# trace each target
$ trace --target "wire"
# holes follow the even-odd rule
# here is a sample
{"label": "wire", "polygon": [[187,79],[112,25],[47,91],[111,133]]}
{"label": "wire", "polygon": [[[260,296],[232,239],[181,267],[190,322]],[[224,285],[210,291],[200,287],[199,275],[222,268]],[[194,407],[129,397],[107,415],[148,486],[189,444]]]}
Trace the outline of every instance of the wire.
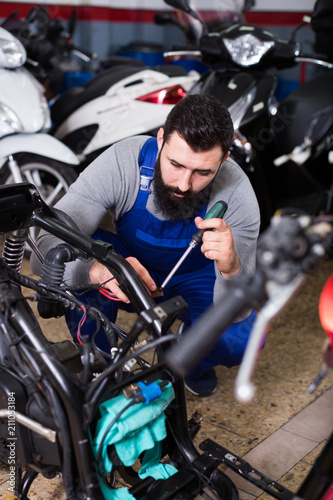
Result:
{"label": "wire", "polygon": [[83,315],[78,324],[77,335],[77,339],[80,344],[83,345],[81,333],[81,328],[86,320],[87,316],[87,312],[86,308],[82,303],[81,308],[82,309],[84,314]]}
{"label": "wire", "polygon": [[100,293],[104,296],[110,299],[111,300],[118,301],[122,301],[108,290],[102,287],[100,287],[99,290]]}
{"label": "wire", "polygon": [[[168,342],[175,341],[179,340],[175,334],[168,334],[163,337],[160,337],[134,352],[131,352],[129,355],[122,358],[117,362],[109,365],[106,369],[90,386],[86,394],[86,400],[88,405],[91,405],[92,409],[91,413],[93,414],[94,410],[99,399],[102,393],[109,378],[116,370],[116,369],[125,364],[129,359],[135,358],[139,356],[148,350],[156,347],[161,344]],[[116,387],[113,388],[116,390]]]}
{"label": "wire", "polygon": [[99,461],[101,456],[103,446],[106,438],[113,425],[115,424],[126,410],[135,404],[139,402],[135,397],[132,401],[131,401],[116,415],[107,428],[101,440],[96,456],[96,461],[99,465]]}

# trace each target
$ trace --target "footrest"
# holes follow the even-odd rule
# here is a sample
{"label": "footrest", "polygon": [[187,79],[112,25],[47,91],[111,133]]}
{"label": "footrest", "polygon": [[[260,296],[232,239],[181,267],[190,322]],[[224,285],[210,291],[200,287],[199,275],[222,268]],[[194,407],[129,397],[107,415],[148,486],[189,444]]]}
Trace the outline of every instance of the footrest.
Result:
{"label": "footrest", "polygon": [[241,458],[238,457],[225,448],[211,440],[208,439],[199,444],[199,448],[203,451],[219,461],[251,483],[279,500],[296,500],[296,494],[287,489],[275,481],[254,468],[247,462]]}

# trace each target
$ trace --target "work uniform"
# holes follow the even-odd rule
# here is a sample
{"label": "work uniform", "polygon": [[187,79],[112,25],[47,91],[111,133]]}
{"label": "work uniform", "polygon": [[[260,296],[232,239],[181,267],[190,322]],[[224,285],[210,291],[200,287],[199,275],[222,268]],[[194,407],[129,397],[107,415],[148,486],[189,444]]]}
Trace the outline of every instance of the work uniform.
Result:
{"label": "work uniform", "polygon": [[[157,142],[155,138],[149,138],[141,149],[138,163],[140,168],[140,188],[134,205],[116,224],[116,234],[99,228],[94,234],[92,238],[114,244],[115,251],[124,257],[135,256],[143,266],[147,268],[155,283],[160,286],[189,245],[192,235],[198,231],[193,219],[187,219],[177,222],[160,219],[147,210],[147,203],[151,192],[150,187],[154,174],[154,169],[157,153]],[[187,327],[194,323],[199,316],[212,304],[216,275],[213,262],[204,256],[198,244],[192,251],[163,291],[163,301],[180,294],[190,307],[181,317]],[[216,365],[234,366],[239,364],[255,317],[254,311],[245,319],[232,325],[220,339],[217,344],[203,359],[193,372],[196,377]],[[115,321],[119,303],[106,298],[96,291],[90,291],[85,298],[91,305],[95,305],[113,321]],[[67,324],[74,338],[76,337],[78,323],[82,315],[74,311],[69,311],[66,315]],[[81,329],[81,334],[91,333],[96,329],[93,320],[87,319]],[[198,214],[203,218],[207,211],[207,203]],[[101,335],[106,341],[99,346],[107,349],[106,338]]]}

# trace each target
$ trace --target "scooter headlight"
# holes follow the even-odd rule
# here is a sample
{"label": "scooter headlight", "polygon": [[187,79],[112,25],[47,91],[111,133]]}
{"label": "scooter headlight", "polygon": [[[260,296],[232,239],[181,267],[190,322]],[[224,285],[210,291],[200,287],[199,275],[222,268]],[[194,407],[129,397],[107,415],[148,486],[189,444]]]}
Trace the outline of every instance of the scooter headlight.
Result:
{"label": "scooter headlight", "polygon": [[14,133],[18,133],[23,131],[23,126],[16,114],[11,108],[4,104],[0,103],[0,137]]}
{"label": "scooter headlight", "polygon": [[51,124],[50,111],[47,100],[46,100],[45,96],[41,96],[41,108],[43,119],[43,130],[48,130],[51,128]]}
{"label": "scooter headlight", "polygon": [[25,63],[26,59],[26,53],[24,48],[22,44],[17,40],[7,40],[3,38],[0,38],[0,65],[5,68],[13,69],[21,66]]}
{"label": "scooter headlight", "polygon": [[255,36],[251,34],[245,34],[235,39],[229,39],[223,38],[223,41],[233,61],[237,64],[245,67],[254,65],[259,63],[263,56],[274,46],[275,42],[273,41],[261,41]]}

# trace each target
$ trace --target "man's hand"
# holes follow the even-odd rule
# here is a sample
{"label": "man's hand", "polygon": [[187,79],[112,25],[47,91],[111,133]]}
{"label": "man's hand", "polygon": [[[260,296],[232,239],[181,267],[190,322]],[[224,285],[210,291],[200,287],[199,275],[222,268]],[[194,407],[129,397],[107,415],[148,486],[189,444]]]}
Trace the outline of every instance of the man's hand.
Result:
{"label": "man's hand", "polygon": [[218,269],[223,277],[230,278],[236,275],[240,272],[241,267],[239,258],[235,250],[231,229],[223,219],[215,218],[203,220],[201,217],[196,217],[195,222],[199,230],[200,229],[215,229],[212,231],[205,231],[202,238],[203,242],[201,246],[201,250],[205,257],[215,261]]}
{"label": "man's hand", "polygon": [[[89,279],[92,284],[103,284],[103,287],[111,291],[112,294],[122,301],[126,303],[130,302],[125,293],[120,289],[119,284],[110,271],[102,264],[96,261],[95,261],[90,268],[88,274]],[[139,261],[134,257],[128,257],[126,259],[136,272],[153,297],[157,291],[157,287],[154,281],[145,267],[141,265]]]}

